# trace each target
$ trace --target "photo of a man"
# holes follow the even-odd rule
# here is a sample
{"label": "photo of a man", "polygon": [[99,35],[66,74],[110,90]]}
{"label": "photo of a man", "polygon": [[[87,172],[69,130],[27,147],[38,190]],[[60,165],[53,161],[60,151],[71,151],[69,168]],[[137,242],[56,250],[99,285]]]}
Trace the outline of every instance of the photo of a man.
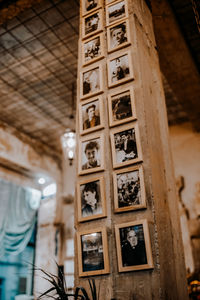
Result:
{"label": "photo of a man", "polygon": [[138,156],[136,141],[135,133],[135,129],[134,128],[132,129],[128,129],[128,130],[117,133],[114,136],[115,143],[116,161],[118,163],[125,162],[129,160],[137,158]]}
{"label": "photo of a man", "polygon": [[110,45],[111,49],[112,49],[121,45],[127,42],[126,27],[126,22],[124,22],[115,26],[110,29]]}
{"label": "photo of a man", "polygon": [[81,190],[82,217],[86,217],[95,215],[103,213],[102,212],[101,198],[100,191],[100,181],[98,180],[99,181],[95,181],[84,184],[80,186]]}
{"label": "photo of a man", "polygon": [[99,157],[100,153],[99,152],[100,144],[100,139],[96,139],[86,142],[82,143],[82,152],[84,148],[84,153],[82,153],[82,158],[83,165],[82,166],[82,170],[85,170],[93,168],[100,167],[100,161]]}
{"label": "photo of a man", "polygon": [[126,53],[125,55],[118,57],[115,59],[111,60],[110,65],[111,77],[111,81],[112,83],[120,80],[126,78],[130,77],[130,72],[129,65],[128,56]]}
{"label": "photo of a man", "polygon": [[84,130],[100,125],[99,108],[98,110],[99,105],[98,101],[95,101],[91,103],[84,106],[83,107],[83,116],[85,120],[84,119],[83,126],[83,130]]}
{"label": "photo of a man", "polygon": [[144,235],[143,226],[142,224],[140,225],[141,224],[129,227],[121,228],[120,229],[120,240],[122,259],[122,263],[123,267],[130,266],[142,265],[147,264],[147,256],[146,252]]}

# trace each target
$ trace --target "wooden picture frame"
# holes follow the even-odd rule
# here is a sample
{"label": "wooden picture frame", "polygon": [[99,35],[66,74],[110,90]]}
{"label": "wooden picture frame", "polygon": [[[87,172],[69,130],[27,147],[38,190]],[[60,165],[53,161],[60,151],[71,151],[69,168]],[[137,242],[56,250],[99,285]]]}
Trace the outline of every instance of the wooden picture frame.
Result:
{"label": "wooden picture frame", "polygon": [[78,221],[81,222],[87,221],[100,218],[106,217],[106,207],[105,188],[105,184],[103,175],[92,179],[88,179],[81,182],[77,184],[77,193],[78,215]]}
{"label": "wooden picture frame", "polygon": [[108,101],[109,119],[109,123],[110,127],[116,126],[125,123],[132,121],[137,119],[136,112],[135,97],[134,92],[132,87],[130,87],[123,90],[120,89],[120,91],[108,95]]}
{"label": "wooden picture frame", "polygon": [[103,31],[103,13],[102,9],[100,9],[96,11],[84,17],[83,16],[82,25],[82,39],[85,39]]}
{"label": "wooden picture frame", "polygon": [[98,275],[108,274],[109,272],[108,246],[107,239],[107,234],[106,229],[105,227],[99,228],[81,232],[77,233],[77,237],[78,259],[78,263],[79,275],[80,277]]}
{"label": "wooden picture frame", "polygon": [[117,1],[119,0],[105,0],[105,4],[107,5],[113,2]]}
{"label": "wooden picture frame", "polygon": [[127,46],[130,45],[131,41],[130,34],[130,28],[128,19],[126,19],[116,23],[115,24],[108,27],[107,30],[108,49],[108,52],[112,52],[118,50]]}
{"label": "wooden picture frame", "polygon": [[127,0],[121,0],[117,1],[113,1],[109,4],[106,7],[106,25],[108,26],[115,23],[116,22],[125,18],[128,18],[128,9]]}
{"label": "wooden picture frame", "polygon": [[82,59],[83,65],[87,65],[97,61],[101,59],[105,56],[105,47],[104,36],[102,32],[101,34],[100,34],[82,42]]}
{"label": "wooden picture frame", "polygon": [[79,123],[80,133],[81,135],[89,133],[104,128],[105,120],[104,121],[103,104],[103,100],[101,95],[94,97],[79,103]]}
{"label": "wooden picture frame", "polygon": [[120,128],[121,129],[117,128],[111,130],[110,138],[111,138],[112,159],[113,161],[113,168],[117,168],[137,163],[142,161],[142,154],[139,133],[138,125],[135,123],[133,124],[127,124],[127,125]]}
{"label": "wooden picture frame", "polygon": [[121,54],[116,54],[118,55],[107,60],[108,80],[108,85],[109,87],[113,87],[126,82],[130,81],[134,79],[133,68],[132,60],[130,51],[128,51]]}
{"label": "wooden picture frame", "polygon": [[80,141],[79,144],[79,174],[81,175],[85,174],[92,173],[104,170],[104,141],[103,134],[101,131],[101,133],[88,136]]}
{"label": "wooden picture frame", "polygon": [[84,16],[93,12],[97,10],[102,7],[102,0],[81,0],[82,14],[82,16]]}
{"label": "wooden picture frame", "polygon": [[150,269],[154,268],[153,263],[150,238],[147,219],[116,225],[115,226],[116,244],[117,248],[118,268],[119,272],[135,271],[140,270]]}
{"label": "wooden picture frame", "polygon": [[132,210],[136,210],[146,208],[146,198],[144,181],[144,177],[142,165],[138,165],[130,167],[114,171],[113,174],[114,197],[114,206],[115,212],[123,212]]}
{"label": "wooden picture frame", "polygon": [[103,79],[102,64],[98,64],[100,65],[90,66],[84,69],[80,74],[80,95],[81,99],[85,99],[94,96],[103,92]]}

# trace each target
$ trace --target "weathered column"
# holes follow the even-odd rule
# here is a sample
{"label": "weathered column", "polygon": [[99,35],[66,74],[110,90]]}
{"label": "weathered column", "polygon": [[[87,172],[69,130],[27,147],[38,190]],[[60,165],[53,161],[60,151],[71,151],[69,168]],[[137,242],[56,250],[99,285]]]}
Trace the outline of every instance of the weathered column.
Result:
{"label": "weathered column", "polygon": [[115,299],[119,300],[130,299],[164,299],[182,300],[187,299],[186,278],[174,177],[169,144],[167,119],[164,95],[153,29],[151,12],[143,0],[91,1],[81,0],[80,17],[79,62],[78,60],[77,134],[78,148],[77,189],[75,205],[75,226],[77,231],[76,244],[76,284],[87,287],[87,277],[93,277],[100,288],[100,300]]}

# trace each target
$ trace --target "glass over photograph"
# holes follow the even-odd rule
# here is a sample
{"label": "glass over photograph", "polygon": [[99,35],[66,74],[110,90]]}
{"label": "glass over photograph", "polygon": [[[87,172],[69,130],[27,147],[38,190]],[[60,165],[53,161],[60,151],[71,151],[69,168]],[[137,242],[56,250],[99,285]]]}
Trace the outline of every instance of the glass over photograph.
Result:
{"label": "glass over photograph", "polygon": [[115,3],[115,2],[106,9],[108,9],[107,14],[107,19],[108,25],[114,23],[114,22],[119,20],[125,17],[126,17],[126,13],[125,0],[122,0],[122,1]]}
{"label": "glass over photograph", "polygon": [[112,114],[112,122],[124,120],[133,116],[132,110],[131,99],[130,91],[126,91],[126,92],[111,96]]}
{"label": "glass over photograph", "polygon": [[102,52],[100,42],[100,36],[98,36],[93,39],[89,41],[84,43],[84,63],[87,63],[101,56],[102,54]]}
{"label": "glass over photograph", "polygon": [[133,226],[118,229],[120,232],[120,243],[122,258],[122,263],[123,267],[130,266],[142,265],[147,264],[147,257],[145,245],[145,240],[144,235],[143,226],[144,225],[141,224]]}
{"label": "glass over photograph", "polygon": [[80,185],[81,201],[81,205],[82,217],[86,217],[98,215],[103,213],[101,196],[100,185],[100,180],[95,180],[97,181],[90,182]]}
{"label": "glass over photograph", "polygon": [[87,104],[82,106],[82,118],[83,122],[82,125],[82,129],[84,130],[96,127],[96,126],[100,125],[100,120],[99,101],[98,99],[96,100],[91,102]]}
{"label": "glass over photograph", "polygon": [[139,170],[134,170],[136,171],[131,171],[126,173],[118,174],[117,175],[117,188],[118,206],[119,208],[132,206],[136,206],[141,204],[141,188],[140,183]]}
{"label": "glass over photograph", "polygon": [[94,13],[91,15],[85,18],[84,26],[84,30],[85,36],[89,35],[90,34],[99,30],[100,30],[101,25],[100,22],[100,13],[99,11],[95,13]]}
{"label": "glass over photograph", "polygon": [[96,139],[90,140],[82,143],[82,170],[86,170],[99,167],[101,166],[100,146],[100,138],[98,138]]}
{"label": "glass over photograph", "polygon": [[135,129],[133,128],[114,134],[114,143],[116,158],[116,163],[120,163],[128,161],[134,159],[138,158],[138,154],[136,142]]}
{"label": "glass over photograph", "polygon": [[86,234],[81,236],[82,257],[82,260],[83,272],[95,271],[104,269],[104,259],[103,250],[102,233],[100,232],[94,232],[96,233]]}
{"label": "glass over photograph", "polygon": [[100,76],[99,67],[92,69],[86,72],[84,72],[82,76],[83,76],[82,80],[83,84],[82,88],[83,92],[83,96],[90,94],[92,94],[99,91],[100,89]]}
{"label": "glass over photograph", "polygon": [[127,25],[126,21],[122,23],[116,25],[111,28],[109,28],[109,42],[110,40],[109,50],[111,50],[125,44],[128,40],[127,37]]}
{"label": "glass over photograph", "polygon": [[128,55],[129,54],[125,54],[125,55],[118,57],[110,61],[109,68],[110,78],[111,84],[114,83],[115,83],[123,79],[129,79],[130,77],[130,69]]}

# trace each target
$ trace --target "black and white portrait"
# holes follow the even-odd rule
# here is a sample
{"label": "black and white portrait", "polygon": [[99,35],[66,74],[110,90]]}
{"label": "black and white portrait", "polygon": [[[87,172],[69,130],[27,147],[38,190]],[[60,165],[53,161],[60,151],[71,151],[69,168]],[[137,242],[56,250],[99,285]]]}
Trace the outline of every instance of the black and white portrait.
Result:
{"label": "black and white portrait", "polygon": [[85,17],[84,27],[84,31],[85,35],[86,36],[99,30],[100,30],[101,26],[100,19],[100,13],[99,11],[97,12],[92,14],[87,17]]}
{"label": "black and white portrait", "polygon": [[84,43],[84,62],[86,63],[92,60],[96,59],[102,55],[102,53],[100,41],[100,36],[98,36],[89,41]]}
{"label": "black and white portrait", "polygon": [[117,48],[122,45],[123,46],[128,41],[127,36],[127,24],[125,20],[124,22],[116,25],[110,28],[109,29],[109,41],[108,39],[109,45],[109,50],[111,50]]}
{"label": "black and white portrait", "polygon": [[109,25],[116,21],[117,21],[125,17],[126,17],[126,9],[125,0],[123,0],[121,1],[108,6],[107,10],[107,25]]}
{"label": "black and white portrait", "polygon": [[111,97],[112,113],[112,121],[119,121],[132,117],[133,114],[132,109],[131,100],[131,96],[130,91],[126,91],[126,92],[115,95]]}
{"label": "black and white portrait", "polygon": [[135,159],[138,157],[138,153],[136,141],[135,128],[133,128],[114,134],[114,143],[116,159],[116,163],[120,163]]}
{"label": "black and white portrait", "polygon": [[97,181],[90,182],[80,185],[81,203],[81,205],[82,217],[86,217],[98,215],[103,213],[101,196],[100,185],[100,180],[95,180]]}
{"label": "black and white portrait", "polygon": [[137,206],[141,204],[141,190],[140,181],[139,170],[135,170],[133,171],[127,172],[125,173],[117,174],[116,181],[117,179],[117,196],[118,206],[119,208],[124,207]]}
{"label": "black and white portrait", "polygon": [[132,67],[129,61],[129,57],[127,53],[123,55],[109,61],[108,69],[109,79],[109,84],[112,85],[118,84],[119,82],[123,82],[129,80],[132,76],[130,69]]}
{"label": "black and white portrait", "polygon": [[82,0],[83,2],[84,8],[86,12],[90,12],[92,10],[97,8],[98,6],[98,4],[99,0]]}
{"label": "black and white portrait", "polygon": [[88,141],[82,142],[82,150],[81,154],[82,170],[94,169],[95,168],[101,167],[101,157],[100,142],[100,138],[95,138],[97,139],[92,139]]}
{"label": "black and white portrait", "polygon": [[122,265],[123,267],[132,266],[143,265],[147,264],[147,256],[145,244],[145,240],[144,233],[143,224],[139,224],[133,226],[121,228],[119,229],[120,237],[120,245],[121,249]]}
{"label": "black and white portrait", "polygon": [[92,271],[103,270],[104,268],[104,260],[103,249],[102,232],[96,232],[94,233],[86,234],[81,236],[82,256],[82,264],[83,272],[88,272]]}
{"label": "black and white portrait", "polygon": [[82,92],[83,96],[87,96],[86,95],[95,93],[99,91],[100,91],[100,72],[99,67],[92,69],[88,71],[82,73]]}
{"label": "black and white portrait", "polygon": [[93,101],[82,106],[82,118],[83,122],[82,124],[83,130],[85,130],[96,127],[96,126],[100,125],[100,112],[99,101],[98,99],[94,101]]}

